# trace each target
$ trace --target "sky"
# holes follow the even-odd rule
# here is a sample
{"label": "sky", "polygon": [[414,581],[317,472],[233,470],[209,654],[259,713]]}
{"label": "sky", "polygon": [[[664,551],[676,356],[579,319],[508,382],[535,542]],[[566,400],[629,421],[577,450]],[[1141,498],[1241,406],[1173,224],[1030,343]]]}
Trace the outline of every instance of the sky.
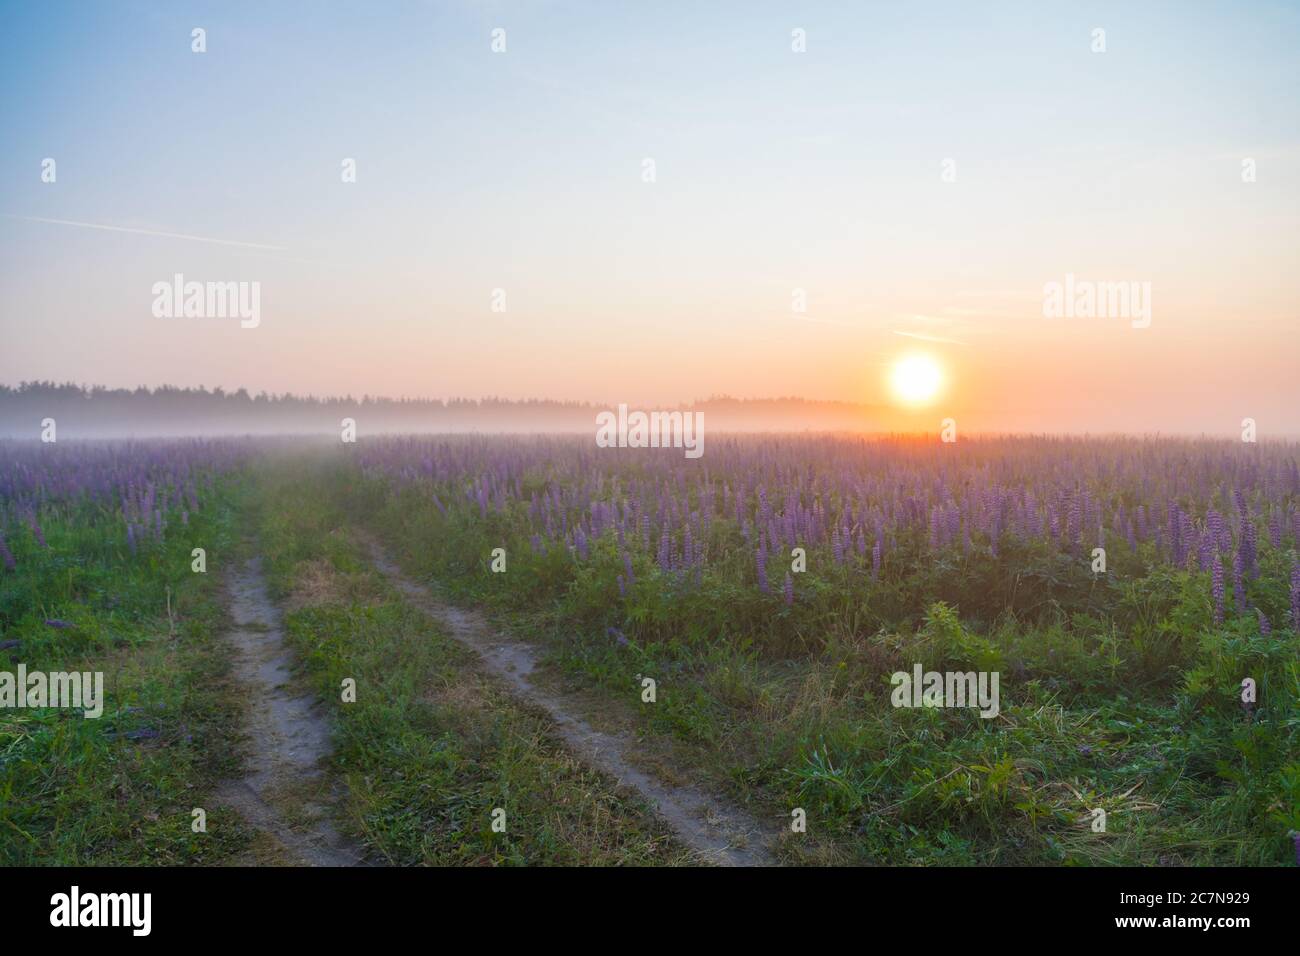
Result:
{"label": "sky", "polygon": [[[0,2],[0,382],[46,379],[124,386],[169,384],[308,393],[575,399],[649,407],[723,394],[895,403],[889,374],[901,357],[923,353],[942,369],[942,392],[916,414],[1006,429],[1234,433],[1251,416],[1262,434],[1300,434],[1300,87],[1295,74],[1299,3],[712,3],[416,2],[134,3]],[[155,284],[185,281],[258,283],[257,326],[226,316],[157,315]],[[1068,278],[1149,289],[1150,315],[1046,316],[1044,287]],[[205,30],[206,52],[192,51],[194,28]]]}

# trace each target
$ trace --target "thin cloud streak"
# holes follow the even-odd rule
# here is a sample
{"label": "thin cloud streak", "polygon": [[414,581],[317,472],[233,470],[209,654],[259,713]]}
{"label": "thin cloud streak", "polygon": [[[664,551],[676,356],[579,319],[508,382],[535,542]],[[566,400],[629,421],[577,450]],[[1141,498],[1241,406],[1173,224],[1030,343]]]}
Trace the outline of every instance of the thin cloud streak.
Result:
{"label": "thin cloud streak", "polygon": [[143,229],[106,224],[39,217],[23,216],[5,213],[5,217],[24,221],[63,225],[94,229],[200,242],[281,252],[287,251],[286,247],[238,240],[224,239]]}
{"label": "thin cloud streak", "polygon": [[860,323],[840,320],[816,317],[798,313],[791,313],[792,317],[800,321],[815,324],[832,325],[842,327],[858,329],[864,329],[868,328]]}
{"label": "thin cloud streak", "polygon": [[893,334],[929,342],[950,344],[962,346],[966,346],[969,344],[954,339],[922,333],[909,332],[900,330],[892,330]]}

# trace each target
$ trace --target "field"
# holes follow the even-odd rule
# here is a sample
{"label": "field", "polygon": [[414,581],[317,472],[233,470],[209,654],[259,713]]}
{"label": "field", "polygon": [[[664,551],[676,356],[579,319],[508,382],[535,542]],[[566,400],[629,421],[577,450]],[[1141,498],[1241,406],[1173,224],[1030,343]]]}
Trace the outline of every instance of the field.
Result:
{"label": "field", "polygon": [[[715,435],[698,461],[672,449],[598,449],[589,437],[368,437],[355,444],[281,440],[0,444],[0,670],[104,672],[103,716],[47,706],[0,709],[0,863],[297,863],[326,847],[375,864],[687,864],[705,862],[890,865],[1280,865],[1295,861],[1300,820],[1300,449],[1294,443],[1132,438],[868,438]],[[900,706],[894,674],[996,674],[996,706]],[[298,721],[323,728],[318,765],[293,773],[275,721],[298,701]],[[248,676],[238,635],[282,643],[285,674],[263,684]],[[266,593],[255,623],[231,595]]]}

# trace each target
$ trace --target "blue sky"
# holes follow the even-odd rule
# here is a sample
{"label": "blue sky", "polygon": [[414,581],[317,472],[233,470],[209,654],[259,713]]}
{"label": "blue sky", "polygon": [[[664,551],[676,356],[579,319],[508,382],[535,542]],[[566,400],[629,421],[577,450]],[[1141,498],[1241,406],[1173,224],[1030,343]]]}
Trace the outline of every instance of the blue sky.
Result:
{"label": "blue sky", "polygon": [[[1115,404],[1150,402],[1152,421],[1217,414],[1202,392],[1178,392],[1199,369],[1215,387],[1276,415],[1297,403],[1293,354],[1297,296],[1297,80],[1300,5],[1259,3],[634,4],[630,3],[49,3],[0,6],[0,100],[7,148],[0,154],[0,381],[50,377],[126,385],[167,382],[271,389],[670,401],[716,393],[880,400],[880,371],[913,334],[933,337],[967,406],[985,408],[1049,407],[1058,418],[1094,414],[1079,392],[1102,387]],[[1160,310],[1145,338],[1104,327],[1044,327],[1041,286],[1066,274],[1152,281]],[[261,282],[265,320],[258,330],[160,320],[149,314],[149,286],[173,275]],[[51,224],[57,219],[274,246],[264,249]],[[1133,379],[1162,368],[1159,401]],[[790,316],[791,289],[807,290],[808,315]],[[487,310],[492,288],[508,290],[506,315]],[[1260,181],[1241,184],[1241,158],[1256,158]],[[40,182],[42,158],[57,159],[58,183]],[[340,183],[342,158],[357,159],[358,182]],[[208,52],[191,53],[190,30],[206,28]],[[807,53],[791,53],[791,29],[807,30]],[[490,32],[506,29],[507,53],[492,54]],[[1106,53],[1090,52],[1093,28],[1106,29]],[[955,160],[956,183],[940,182],[943,159]],[[644,158],[655,159],[657,182],[641,182]]]}

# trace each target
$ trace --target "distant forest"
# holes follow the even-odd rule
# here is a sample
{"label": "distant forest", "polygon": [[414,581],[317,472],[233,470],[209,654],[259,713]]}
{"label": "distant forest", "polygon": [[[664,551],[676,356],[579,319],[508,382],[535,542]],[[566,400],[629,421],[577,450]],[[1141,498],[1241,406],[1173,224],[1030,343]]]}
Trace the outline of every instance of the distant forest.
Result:
{"label": "distant forest", "polygon": [[[549,400],[463,399],[397,399],[367,396],[321,397],[198,388],[161,387],[125,389],[25,381],[16,386],[0,385],[0,437],[37,438],[44,418],[55,418],[59,438],[236,434],[309,434],[338,432],[343,418],[354,418],[359,433],[594,431],[596,414],[614,405]],[[705,411],[707,428],[716,431],[886,430],[882,409],[849,403],[812,401],[797,398],[749,399],[715,397],[671,408]]]}

